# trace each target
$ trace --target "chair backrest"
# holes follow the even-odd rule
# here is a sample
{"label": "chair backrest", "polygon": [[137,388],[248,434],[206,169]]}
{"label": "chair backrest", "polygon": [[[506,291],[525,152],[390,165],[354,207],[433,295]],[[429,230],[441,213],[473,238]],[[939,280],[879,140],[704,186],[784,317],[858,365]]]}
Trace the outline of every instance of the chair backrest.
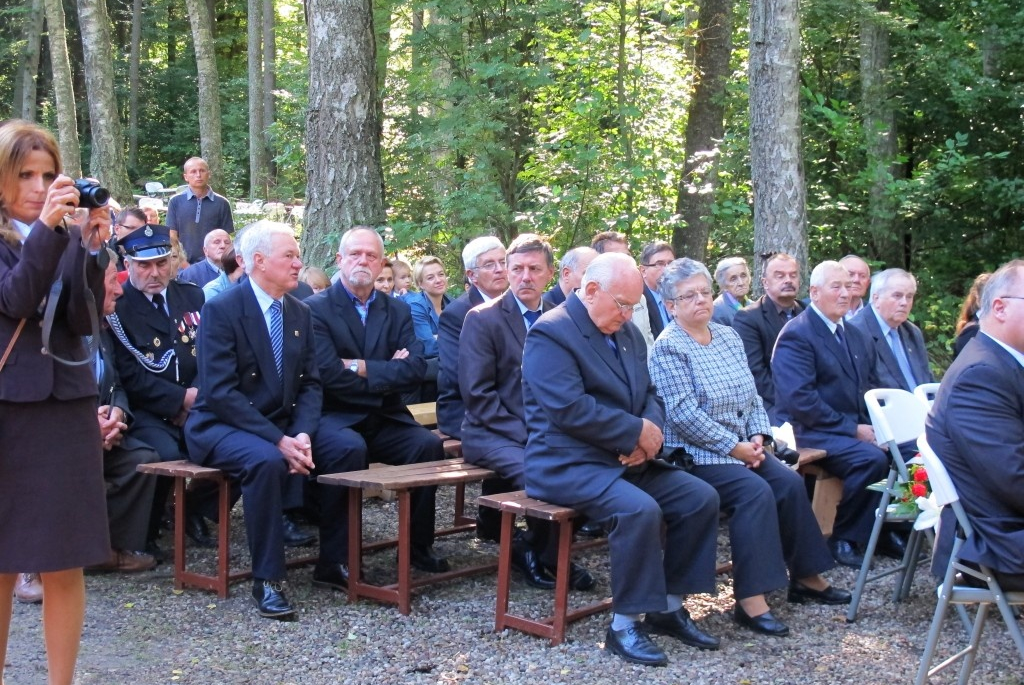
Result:
{"label": "chair backrest", "polygon": [[926,470],[928,474],[930,485],[935,496],[937,505],[944,506],[959,500],[955,487],[945,467],[928,443],[926,435],[922,434],[918,439],[917,444]]}
{"label": "chair backrest", "polygon": [[165,189],[162,183],[157,181],[151,181],[145,183],[145,189],[148,194],[155,194]]}
{"label": "chair backrest", "polygon": [[939,387],[939,383],[933,383],[926,383],[918,385],[913,391],[914,395],[930,409],[935,399]]}
{"label": "chair backrest", "polygon": [[875,389],[865,392],[865,401],[875,434],[876,440],[879,444],[891,443],[900,444],[915,440],[924,433],[927,408],[910,392],[900,389]]}

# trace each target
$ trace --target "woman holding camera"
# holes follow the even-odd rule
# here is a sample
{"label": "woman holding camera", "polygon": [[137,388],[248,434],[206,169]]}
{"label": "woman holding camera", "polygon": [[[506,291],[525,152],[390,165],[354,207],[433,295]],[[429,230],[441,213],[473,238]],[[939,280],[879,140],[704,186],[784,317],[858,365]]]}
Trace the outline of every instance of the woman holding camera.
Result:
{"label": "woman holding camera", "polygon": [[[90,359],[82,337],[93,333],[96,311],[103,301],[103,270],[92,253],[99,253],[111,225],[107,207],[91,208],[83,231],[65,224],[76,212],[81,195],[73,180],[61,174],[61,158],[54,138],[45,130],[26,121],[10,120],[0,124],[0,361],[0,678],[1,682],[12,611],[12,591],[18,572],[39,572],[44,592],[43,617],[50,685],[71,685],[84,618],[85,592],[82,567],[105,562],[110,550],[106,519],[101,440],[97,415],[97,384],[92,363],[74,366],[58,362]],[[48,339],[44,341],[44,320],[53,322]],[[48,317],[45,300],[58,298]],[[59,295],[51,286],[60,281]]]}

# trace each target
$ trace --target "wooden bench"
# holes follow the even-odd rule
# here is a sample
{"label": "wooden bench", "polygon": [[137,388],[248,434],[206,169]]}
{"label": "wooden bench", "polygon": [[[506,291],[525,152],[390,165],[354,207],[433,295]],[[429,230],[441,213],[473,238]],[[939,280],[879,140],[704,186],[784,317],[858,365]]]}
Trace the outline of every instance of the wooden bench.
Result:
{"label": "wooden bench", "polygon": [[[228,598],[230,583],[251,578],[251,570],[230,572],[230,537],[231,481],[221,470],[201,466],[185,460],[174,461],[143,464],[137,466],[137,472],[153,475],[171,477],[174,481],[173,565],[175,589],[180,590],[187,586],[215,591],[220,598]],[[188,570],[186,556],[187,538],[185,534],[186,506],[186,479],[211,481],[217,484],[218,495],[217,550],[217,569],[215,575],[210,575]],[[289,561],[287,565],[291,567],[312,563],[317,560],[317,554]]]}
{"label": "wooden bench", "polygon": [[[610,608],[613,601],[609,597],[570,611],[568,604],[571,552],[605,542],[601,540],[572,545],[573,521],[577,514],[572,508],[555,505],[528,497],[524,491],[481,496],[477,500],[478,504],[499,510],[501,514],[501,530],[498,567],[498,579],[495,620],[495,631],[499,632],[509,627],[537,636],[548,638],[552,647],[564,641],[566,628],[569,623]],[[554,614],[541,619],[533,619],[509,612],[512,546],[515,519],[519,514],[553,522],[557,525],[559,539],[554,590]]]}
{"label": "wooden bench", "polygon": [[798,448],[799,458],[797,464],[797,472],[804,476],[812,476],[816,479],[812,501],[812,508],[822,533],[826,538],[831,535],[835,519],[837,506],[842,497],[843,480],[829,473],[821,466],[815,463],[828,455],[825,450],[809,448]]}
{"label": "wooden bench", "polygon": [[[453,579],[490,571],[497,565],[493,562],[413,579],[411,572],[411,490],[418,487],[451,485],[456,487],[455,510],[452,527],[437,531],[435,535],[446,535],[475,529],[475,518],[465,516],[464,488],[466,483],[481,481],[494,475],[492,471],[466,463],[459,459],[447,459],[441,461],[395,466],[389,466],[350,472],[321,475],[317,480],[324,485],[349,487],[349,574],[348,593],[350,601],[365,597],[396,604],[403,615],[409,614],[411,609],[411,591],[416,588]],[[364,544],[362,518],[363,498],[361,492],[368,488],[395,491],[398,502],[398,539]],[[374,585],[361,578],[363,552],[397,545],[397,583],[385,585]]]}

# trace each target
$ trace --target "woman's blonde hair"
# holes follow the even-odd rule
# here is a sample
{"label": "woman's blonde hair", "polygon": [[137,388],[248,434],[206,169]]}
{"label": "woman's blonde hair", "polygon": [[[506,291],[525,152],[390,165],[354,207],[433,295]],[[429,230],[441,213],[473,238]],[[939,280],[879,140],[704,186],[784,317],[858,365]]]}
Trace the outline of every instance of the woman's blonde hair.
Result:
{"label": "woman's blonde hair", "polygon": [[53,159],[56,172],[61,173],[62,163],[59,148],[56,141],[49,132],[33,122],[17,119],[13,119],[0,123],[0,238],[17,245],[20,240],[20,235],[13,227],[6,206],[6,196],[15,183],[23,165],[31,152],[38,150],[48,153]]}

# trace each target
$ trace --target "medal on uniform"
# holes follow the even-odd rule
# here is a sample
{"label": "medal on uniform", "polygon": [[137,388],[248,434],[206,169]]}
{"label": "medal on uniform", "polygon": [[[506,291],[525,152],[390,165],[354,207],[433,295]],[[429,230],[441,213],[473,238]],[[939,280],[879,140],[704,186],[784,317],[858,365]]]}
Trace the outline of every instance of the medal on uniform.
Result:
{"label": "medal on uniform", "polygon": [[159,348],[161,345],[161,341],[159,337],[155,337],[153,341],[153,346]]}

